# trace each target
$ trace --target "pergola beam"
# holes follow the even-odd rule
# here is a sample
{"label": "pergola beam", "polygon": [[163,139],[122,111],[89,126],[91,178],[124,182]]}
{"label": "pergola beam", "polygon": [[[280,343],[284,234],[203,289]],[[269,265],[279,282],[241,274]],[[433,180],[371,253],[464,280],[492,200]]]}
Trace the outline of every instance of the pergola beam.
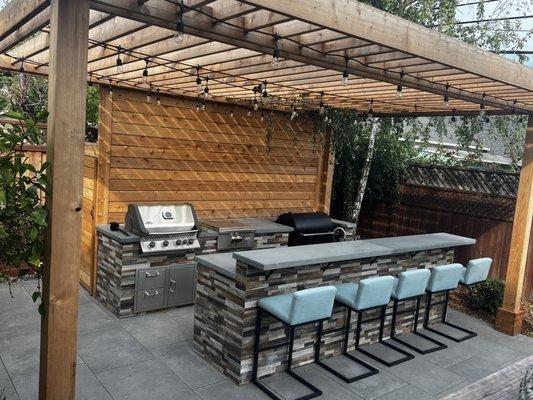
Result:
{"label": "pergola beam", "polygon": [[511,85],[533,90],[533,83],[530,72],[523,66],[505,59],[495,54],[470,45],[446,35],[422,26],[354,0],[293,0],[289,1],[269,0],[238,0],[244,3],[259,6],[265,9],[303,21],[309,22],[337,32],[372,42],[445,65],[461,69]]}
{"label": "pergola beam", "polygon": [[[474,93],[447,86],[441,83],[424,81],[410,76],[401,77],[399,72],[393,72],[378,69],[357,63],[351,62],[348,69],[350,73],[394,84],[402,83],[404,86],[441,95],[447,94],[451,97],[462,100],[511,111],[530,112],[529,108],[512,102],[490,96],[484,96],[480,93]],[[207,15],[191,12],[184,16],[185,28],[186,32],[192,35],[229,44],[267,54],[271,54],[274,44],[272,38],[267,35],[256,32],[244,32],[240,29],[222,24],[215,24]],[[138,7],[135,0],[92,0],[93,9],[121,16],[168,29],[175,29],[175,22],[177,18],[177,11],[166,2],[159,0],[151,1],[149,5]],[[344,60],[333,56],[320,56],[310,49],[300,47],[295,42],[283,43],[280,54],[284,58],[341,72],[345,69]],[[286,4],[293,4],[290,2],[279,2]],[[528,81],[527,88],[532,84]]]}
{"label": "pergola beam", "polygon": [[50,0],[18,0],[9,2],[0,12],[0,42],[16,31],[42,11],[50,4]]}

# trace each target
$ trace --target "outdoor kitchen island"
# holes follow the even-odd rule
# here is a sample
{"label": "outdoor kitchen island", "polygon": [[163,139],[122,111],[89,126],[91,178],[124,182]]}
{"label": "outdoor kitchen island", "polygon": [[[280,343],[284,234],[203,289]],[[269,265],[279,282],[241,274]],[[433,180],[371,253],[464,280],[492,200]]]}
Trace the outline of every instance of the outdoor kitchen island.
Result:
{"label": "outdoor kitchen island", "polygon": [[[205,360],[239,384],[251,381],[252,357],[257,300],[269,296],[288,293],[307,288],[349,282],[356,282],[364,278],[380,275],[393,275],[405,270],[415,268],[431,268],[436,265],[453,262],[455,247],[476,244],[474,239],[443,233],[319,244],[197,256],[197,275],[193,347]],[[297,367],[313,361],[316,327],[309,325],[296,329],[293,366]],[[286,348],[282,346],[275,349],[263,351],[259,359],[259,377],[283,371],[287,360]],[[267,318],[261,329],[262,348],[287,341],[284,328],[280,322]],[[343,330],[337,330],[323,336],[321,357],[332,357],[341,354]],[[324,326],[324,332],[343,327],[346,315],[344,309],[339,307],[334,309],[332,318]],[[366,325],[362,338],[361,344],[376,342],[378,333],[379,321]],[[397,332],[412,328],[413,317],[410,312],[398,318]],[[390,318],[386,319],[385,338],[389,333]],[[399,307],[413,307],[413,301]],[[436,312],[431,319],[438,319],[439,308]],[[353,339],[350,338],[349,347],[353,350]],[[354,330],[356,321],[352,320]]]}

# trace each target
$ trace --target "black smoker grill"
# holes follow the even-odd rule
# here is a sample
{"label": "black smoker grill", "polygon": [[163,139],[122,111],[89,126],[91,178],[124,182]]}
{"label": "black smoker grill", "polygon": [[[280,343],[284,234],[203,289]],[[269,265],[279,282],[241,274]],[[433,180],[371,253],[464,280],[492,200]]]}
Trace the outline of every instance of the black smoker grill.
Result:
{"label": "black smoker grill", "polygon": [[344,237],[346,233],[343,228],[334,223],[328,215],[320,212],[310,213],[283,213],[278,217],[276,222],[294,228],[294,231],[289,234],[288,246],[293,246],[336,242],[340,240]]}

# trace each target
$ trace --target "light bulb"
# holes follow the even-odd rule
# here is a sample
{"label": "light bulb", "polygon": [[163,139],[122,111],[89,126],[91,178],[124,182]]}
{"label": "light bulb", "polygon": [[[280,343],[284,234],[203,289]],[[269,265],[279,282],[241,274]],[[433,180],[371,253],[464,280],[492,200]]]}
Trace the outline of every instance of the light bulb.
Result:
{"label": "light bulb", "polygon": [[203,92],[202,91],[202,82],[200,77],[197,77],[196,80],[196,86],[199,93]]}
{"label": "light bulb", "polygon": [[397,87],[397,98],[401,98],[403,94],[403,87],[400,83]]}
{"label": "light bulb", "polygon": [[449,96],[446,94],[444,97],[444,98],[443,102],[446,107],[449,107],[450,105],[449,100]]}
{"label": "light bulb", "polygon": [[201,106],[201,110],[204,111],[205,111],[206,108],[205,103],[206,102],[202,102]]}
{"label": "light bulb", "polygon": [[184,33],[181,31],[177,31],[173,38],[173,39],[175,43],[179,44],[183,43],[184,39]]}
{"label": "light bulb", "polygon": [[247,116],[251,116],[252,112],[252,110],[250,109],[248,109],[247,114]]}
{"label": "light bulb", "polygon": [[205,101],[208,97],[208,91],[206,91],[205,88],[202,92],[202,97]]}
{"label": "light bulb", "polygon": [[122,60],[119,58],[117,58],[117,73],[122,74],[124,71]]}
{"label": "light bulb", "polygon": [[146,97],[146,100],[148,103],[151,102],[151,95],[148,93]]}
{"label": "light bulb", "polygon": [[197,102],[196,109],[197,112],[200,111],[200,104],[198,103]]}
{"label": "light bulb", "polygon": [[259,105],[256,99],[254,99],[253,106],[254,110],[258,111],[257,110],[259,109]]}
{"label": "light bulb", "polygon": [[319,110],[319,115],[324,115],[325,111],[325,107],[322,105],[320,105]]}
{"label": "light bulb", "polygon": [[148,70],[145,68],[143,71],[142,77],[142,81],[145,85],[148,81]]}
{"label": "light bulb", "polygon": [[280,67],[280,58],[278,57],[273,57],[272,61],[271,62],[272,67],[277,69],[278,68]]}
{"label": "light bulb", "polygon": [[343,73],[341,81],[341,83],[343,86],[347,86],[348,85],[348,81],[349,75],[346,69]]}
{"label": "light bulb", "polygon": [[161,101],[159,96],[157,96],[157,105],[160,106],[161,105]]}

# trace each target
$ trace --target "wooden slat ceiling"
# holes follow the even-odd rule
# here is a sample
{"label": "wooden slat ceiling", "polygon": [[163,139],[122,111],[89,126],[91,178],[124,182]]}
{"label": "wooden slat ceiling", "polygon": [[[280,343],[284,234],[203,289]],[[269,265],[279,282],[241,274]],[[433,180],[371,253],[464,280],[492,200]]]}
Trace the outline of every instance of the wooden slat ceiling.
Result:
{"label": "wooden slat ceiling", "polygon": [[[178,44],[173,39],[178,14],[176,0],[93,0],[90,19],[88,79],[99,84],[124,86],[144,90],[198,97],[196,81],[197,65],[205,87],[205,77],[209,77],[209,97],[214,100],[250,106],[254,98],[253,87],[266,80],[268,92],[266,107],[317,109],[322,91],[324,105],[355,109],[366,114],[371,107],[375,114],[427,115],[479,113],[481,102],[488,113],[533,113],[533,70],[506,60],[501,61],[501,76],[484,76],[483,56],[491,63],[496,56],[476,50],[470,55],[479,62],[470,61],[469,68],[457,68],[458,62],[443,63],[438,53],[431,59],[420,54],[434,54],[430,51],[417,53],[407,52],[403,42],[416,40],[418,45],[425,40],[422,27],[405,22],[413,36],[399,41],[396,47],[383,45],[391,41],[377,27],[374,41],[347,34],[351,27],[332,28],[327,10],[316,9],[321,5],[344,6],[348,10],[356,6],[367,12],[374,10],[353,0],[310,0],[299,5],[303,0],[278,1],[224,0],[185,0],[183,17],[186,35],[183,42]],[[26,72],[47,75],[49,52],[49,9],[36,1],[38,8],[26,24],[0,37],[1,68],[20,70],[21,64]],[[276,40],[281,54],[280,66],[275,68],[271,63]],[[341,85],[341,76],[347,64],[350,76],[346,86]],[[119,46],[124,69],[120,73],[116,66]],[[517,81],[505,71],[506,67],[516,69]],[[390,30],[401,29],[397,21],[390,21]],[[378,17],[396,18],[375,9]],[[148,64],[148,79],[143,82],[143,72]],[[398,97],[397,84],[402,84],[402,95]],[[450,100],[447,107],[443,100],[446,92]],[[294,9],[284,3],[294,4]]]}

